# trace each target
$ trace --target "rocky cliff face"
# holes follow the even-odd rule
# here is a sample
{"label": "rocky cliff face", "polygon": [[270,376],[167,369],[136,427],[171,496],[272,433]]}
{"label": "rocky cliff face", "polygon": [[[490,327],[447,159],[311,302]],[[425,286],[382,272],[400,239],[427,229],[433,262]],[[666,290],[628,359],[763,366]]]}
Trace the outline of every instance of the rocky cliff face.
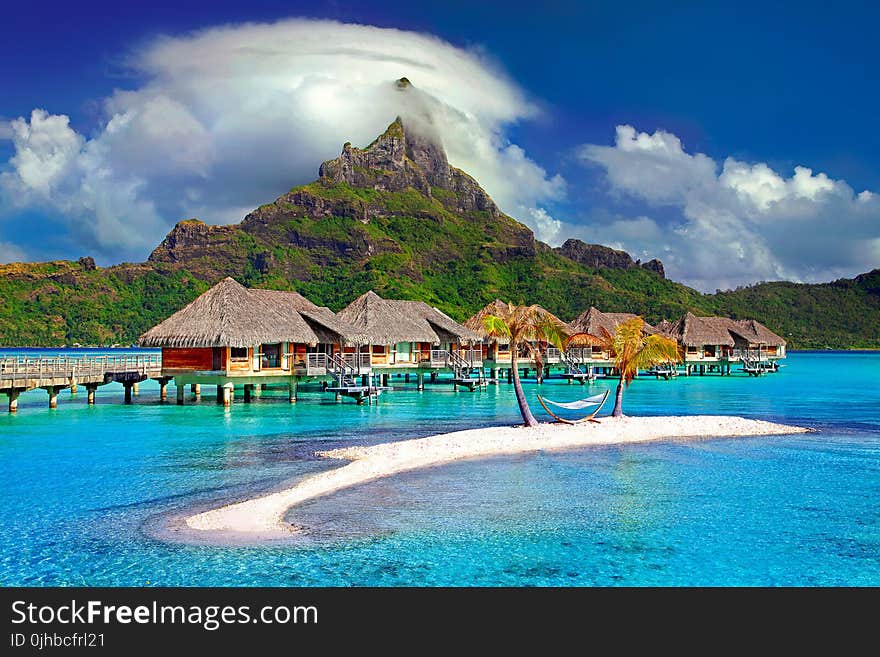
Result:
{"label": "rocky cliff face", "polygon": [[665,270],[663,264],[660,260],[655,258],[648,261],[644,263],[641,263],[641,267],[657,274],[662,278],[665,278]]}
{"label": "rocky cliff face", "polygon": [[634,260],[627,252],[596,244],[588,244],[576,239],[569,239],[560,247],[555,248],[556,252],[586,267],[593,269],[627,269],[639,267],[655,272],[661,277],[665,278],[665,272],[662,262],[656,258],[644,263]]}
{"label": "rocky cliff face", "polygon": [[236,231],[236,226],[225,226],[209,225],[197,219],[189,219],[178,222],[151,254],[148,259],[149,262],[182,263],[209,255],[220,245],[228,243]]}
{"label": "rocky cliff face", "polygon": [[399,116],[381,136],[364,149],[355,148],[349,143],[345,143],[341,156],[323,163],[319,170],[320,180],[326,184],[346,183],[353,187],[367,188],[398,193],[411,187],[429,198],[435,198],[434,188],[453,193],[438,195],[439,200],[451,211],[460,213],[475,212],[487,212],[494,217],[501,214],[494,202],[475,180],[460,170],[450,166],[444,149],[434,139],[404,125]]}

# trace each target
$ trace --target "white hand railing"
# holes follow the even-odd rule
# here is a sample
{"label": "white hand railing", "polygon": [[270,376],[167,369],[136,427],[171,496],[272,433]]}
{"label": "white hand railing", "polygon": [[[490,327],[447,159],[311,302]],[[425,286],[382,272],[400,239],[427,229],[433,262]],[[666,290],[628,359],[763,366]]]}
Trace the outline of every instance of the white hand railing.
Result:
{"label": "white hand railing", "polygon": [[135,372],[146,375],[158,375],[161,371],[162,362],[160,354],[137,355],[128,354],[124,355],[81,356],[77,355],[52,356],[42,357],[16,356],[0,358],[0,378],[5,379],[67,377],[86,375],[98,375],[104,373]]}
{"label": "white hand railing", "polygon": [[359,371],[362,370],[368,370],[371,366],[371,355],[367,353],[347,353],[342,355],[344,362],[351,367]]}
{"label": "white hand railing", "polygon": [[432,349],[430,353],[430,362],[431,366],[445,366],[449,358],[449,353],[445,350],[434,350]]}
{"label": "white hand railing", "polygon": [[327,368],[327,355],[323,353],[311,353],[306,355],[307,356],[306,363],[307,370],[322,368]]}

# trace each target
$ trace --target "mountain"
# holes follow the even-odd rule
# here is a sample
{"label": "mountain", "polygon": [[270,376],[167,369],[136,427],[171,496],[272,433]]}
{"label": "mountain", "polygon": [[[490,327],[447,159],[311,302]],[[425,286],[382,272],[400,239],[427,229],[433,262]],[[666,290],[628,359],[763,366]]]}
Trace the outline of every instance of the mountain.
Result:
{"label": "mountain", "polygon": [[792,347],[880,347],[880,270],[853,279],[820,285],[768,283],[709,296],[665,278],[660,260],[639,263],[624,252],[571,239],[556,249],[536,240],[530,229],[502,212],[474,179],[448,163],[440,138],[420,123],[415,129],[399,119],[363,150],[346,143],[339,157],[321,164],[317,181],[294,188],[271,203],[255,209],[236,225],[213,226],[192,218],[178,223],[143,263],[100,268],[90,260],[0,265],[0,345],[39,345],[132,343],[138,335],[187,303],[222,277],[231,276],[249,286],[296,290],[317,303],[337,310],[370,288],[387,297],[424,300],[462,321],[495,297],[538,304],[570,320],[591,305],[610,311],[636,311],[653,322],[688,312],[757,318],[789,339]]}

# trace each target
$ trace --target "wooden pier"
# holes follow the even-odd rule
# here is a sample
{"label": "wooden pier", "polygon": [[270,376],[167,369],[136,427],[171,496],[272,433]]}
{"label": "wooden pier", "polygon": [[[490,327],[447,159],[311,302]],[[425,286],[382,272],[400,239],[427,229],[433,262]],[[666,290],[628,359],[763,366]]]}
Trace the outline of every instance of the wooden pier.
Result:
{"label": "wooden pier", "polygon": [[60,356],[54,357],[10,357],[0,358],[0,393],[5,393],[9,401],[9,412],[17,412],[19,394],[34,389],[43,389],[47,391],[49,408],[57,408],[57,396],[61,390],[69,388],[75,393],[80,384],[87,389],[88,404],[94,404],[97,388],[115,382],[123,384],[125,403],[131,403],[133,394],[137,394],[137,384],[148,379],[154,379],[159,382],[162,399],[166,397],[166,387],[171,378],[162,376],[161,355]]}

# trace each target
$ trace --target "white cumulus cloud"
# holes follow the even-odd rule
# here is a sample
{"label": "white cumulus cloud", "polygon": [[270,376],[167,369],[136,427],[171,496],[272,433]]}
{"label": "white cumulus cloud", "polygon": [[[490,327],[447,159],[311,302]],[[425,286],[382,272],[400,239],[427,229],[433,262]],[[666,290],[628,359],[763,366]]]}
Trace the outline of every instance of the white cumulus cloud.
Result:
{"label": "white cumulus cloud", "polygon": [[103,101],[103,119],[98,129],[87,137],[70,126],[67,116],[38,110],[7,125],[16,152],[0,173],[0,203],[6,215],[16,208],[41,207],[57,215],[69,229],[74,245],[95,248],[105,259],[143,257],[176,220],[195,215],[215,224],[239,220],[243,208],[252,208],[317,175],[319,163],[338,154],[344,141],[365,146],[398,115],[407,115],[410,94],[399,94],[392,81],[407,76],[419,92],[419,112],[428,112],[453,165],[463,168],[481,182],[501,207],[541,231],[554,226],[542,204],[563,198],[565,187],[562,177],[549,175],[505,136],[508,126],[537,115],[536,105],[480,52],[459,48],[427,34],[333,22],[298,19],[266,24],[248,24],[217,27],[182,36],[160,37],[130,55],[128,63],[139,84],[134,88],[116,91]]}
{"label": "white cumulus cloud", "polygon": [[27,257],[25,251],[17,246],[6,242],[0,242],[0,263],[23,262],[27,262]]}
{"label": "white cumulus cloud", "polygon": [[642,201],[648,211],[636,219],[599,213],[587,227],[567,227],[584,237],[618,246],[642,257],[662,257],[671,276],[705,291],[763,280],[822,281],[852,275],[880,266],[880,197],[867,190],[857,194],[846,182],[798,165],[788,178],[765,163],[747,163],[729,157],[720,164],[703,153],[688,154],[677,136],[660,130],[651,134],[636,131],[632,126],[618,126],[614,146],[586,144],[577,151],[584,162],[601,167],[613,194]]}

